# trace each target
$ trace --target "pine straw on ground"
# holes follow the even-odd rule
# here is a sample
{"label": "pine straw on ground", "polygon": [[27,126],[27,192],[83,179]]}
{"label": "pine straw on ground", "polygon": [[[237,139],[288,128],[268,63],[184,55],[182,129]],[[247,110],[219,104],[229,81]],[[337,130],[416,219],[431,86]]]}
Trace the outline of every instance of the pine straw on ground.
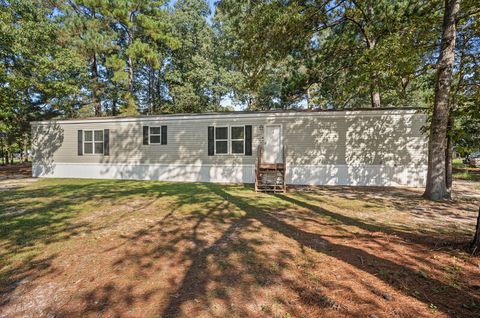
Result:
{"label": "pine straw on ground", "polygon": [[462,252],[472,234],[478,205],[473,198],[459,196],[455,201],[435,203],[421,199],[421,190],[398,188],[321,187],[292,189],[288,194],[271,195],[255,193],[250,186],[132,181],[56,179],[42,180],[0,193],[0,289],[0,317],[350,317],[478,317],[480,313],[480,259]]}
{"label": "pine straw on ground", "polygon": [[8,165],[0,165],[0,180],[14,178],[32,177],[32,173],[31,164],[29,163],[16,163],[18,164]]}

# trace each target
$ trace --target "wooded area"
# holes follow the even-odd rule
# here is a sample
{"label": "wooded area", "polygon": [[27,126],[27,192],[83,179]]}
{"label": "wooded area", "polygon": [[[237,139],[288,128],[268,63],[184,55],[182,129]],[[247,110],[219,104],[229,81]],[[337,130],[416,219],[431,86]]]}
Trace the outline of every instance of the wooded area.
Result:
{"label": "wooded area", "polygon": [[422,107],[432,115],[429,173],[426,197],[437,199],[449,196],[451,185],[451,160],[453,147],[462,156],[480,147],[480,78],[479,74],[480,38],[479,7],[476,0],[429,0],[373,1],[349,0],[287,1],[249,1],[221,0],[214,3],[203,0],[154,1],[146,0],[113,1],[97,0],[48,1],[44,0],[0,0],[0,125],[3,162],[11,162],[14,153],[25,153],[29,146],[29,121],[49,118],[217,111],[234,110],[308,109],[313,110],[377,107]]}
{"label": "wooded area", "polygon": [[[480,167],[480,156],[463,161],[464,156],[480,151],[480,0],[0,0],[0,316],[63,317],[190,317],[194,316],[283,317],[480,317]],[[237,111],[301,110],[307,112],[388,107],[414,108],[423,113],[418,125],[386,124],[382,114],[377,126],[372,119],[357,127],[346,120],[338,128],[362,137],[346,143],[346,133],[330,139],[342,148],[341,162],[327,165],[349,169],[366,166],[381,167],[377,176],[365,169],[361,174],[363,183],[340,183],[336,186],[314,186],[304,179],[286,192],[287,158],[283,150],[283,164],[262,163],[262,149],[256,158],[259,176],[276,180],[270,195],[254,192],[252,185],[215,183],[215,168],[220,156],[206,163],[193,156],[210,148],[213,154],[218,141],[227,148],[235,142],[243,147],[243,153],[217,153],[229,159],[237,155],[230,166],[249,166],[238,157],[252,154],[253,140],[263,149],[264,136],[271,136],[263,123],[246,127],[239,138],[216,138],[215,128],[209,124],[200,151],[184,151],[186,165],[172,164],[182,176],[197,160],[209,167],[207,180],[159,179],[158,167],[165,162],[165,148],[149,152],[148,158],[138,151],[152,137],[167,141],[166,126],[142,127],[144,119],[126,120],[133,129],[123,134],[110,135],[110,128],[72,127],[66,140],[60,125],[58,137],[35,138],[34,164],[26,163],[31,152],[31,121],[93,117]],[[45,158],[50,159],[62,143],[81,163],[74,176],[35,174],[35,161],[51,139],[56,139]],[[376,161],[347,162],[346,152],[369,154],[380,148],[377,143],[356,149],[372,136],[400,150],[402,142],[424,150],[428,138],[428,174],[424,183],[426,151],[400,161],[393,151],[387,165],[383,151]],[[291,130],[298,129],[302,146],[296,153],[311,151],[312,139],[328,152],[321,129],[329,130],[327,121],[309,123],[312,133],[306,134],[300,119]],[[386,170],[396,166],[419,169],[401,175],[402,179],[414,179],[426,188],[401,187],[394,183],[370,183],[387,179]],[[340,176],[343,170],[318,168],[297,158],[309,175]],[[141,154],[130,161],[102,160],[114,151],[124,157]],[[140,177],[135,168],[140,165],[155,170],[151,179]],[[193,143],[198,130],[189,123],[191,130],[177,129]],[[125,151],[123,135],[134,136],[131,151]],[[62,156],[58,156],[44,165],[57,170]],[[126,174],[111,172],[110,166],[129,166]],[[74,169],[74,160],[65,163],[63,170]],[[84,173],[98,165],[99,175]],[[309,152],[315,160],[324,154],[320,151]],[[117,150],[110,148],[111,136],[115,136]],[[176,142],[171,153],[177,154],[182,145]],[[268,120],[283,129],[270,113]],[[168,138],[175,140],[175,130],[169,131]],[[211,115],[213,122],[223,115]],[[150,136],[151,128],[161,131]],[[124,180],[107,180],[119,176]],[[455,175],[455,197],[452,190]]]}

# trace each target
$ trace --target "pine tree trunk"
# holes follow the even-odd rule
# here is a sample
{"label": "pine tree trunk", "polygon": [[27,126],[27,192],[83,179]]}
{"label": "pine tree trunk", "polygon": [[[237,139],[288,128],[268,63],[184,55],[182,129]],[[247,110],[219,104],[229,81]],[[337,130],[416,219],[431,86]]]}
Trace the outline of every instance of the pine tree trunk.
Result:
{"label": "pine tree trunk", "polygon": [[127,61],[128,73],[128,90],[131,96],[133,96],[133,80],[134,76],[133,65],[133,61],[131,57],[128,57]]}
{"label": "pine tree trunk", "polygon": [[13,164],[13,160],[10,160],[11,156],[10,151],[12,147],[11,142],[8,137],[7,139],[5,155],[5,160],[7,165],[12,164]]}
{"label": "pine tree trunk", "polygon": [[[134,94],[133,92],[134,72],[133,58],[129,55],[127,59],[128,77],[128,92],[130,93],[130,97],[133,98]],[[134,30],[130,28],[129,29],[127,25],[126,29],[128,37],[128,48],[129,48],[133,45],[134,39],[135,33],[134,35]],[[131,24],[134,24],[135,15],[132,11],[129,14],[129,19]]]}
{"label": "pine tree trunk", "polygon": [[453,144],[452,139],[450,135],[447,135],[447,143],[445,157],[445,170],[446,176],[445,174],[446,182],[446,193],[445,198],[448,199],[452,199],[452,189],[453,183],[452,172],[453,166],[452,168]]}
{"label": "pine tree trunk", "polygon": [[111,113],[112,111],[112,116],[116,116],[117,114],[117,97],[115,93],[115,96],[112,101],[112,106]]}
{"label": "pine tree trunk", "polygon": [[155,94],[155,99],[156,99],[154,104],[155,110],[156,113],[160,113],[162,109],[162,96],[161,92],[162,84],[162,77],[161,70],[158,70],[158,71],[155,77],[156,81],[155,86],[156,89]]}
{"label": "pine tree trunk", "polygon": [[[371,73],[371,83],[370,88],[371,100],[371,104],[372,108],[380,108],[381,106],[380,89],[379,84],[379,80],[377,72],[374,69]],[[374,39],[367,39],[367,45],[369,50],[373,50],[375,48],[376,44],[376,40]]]}
{"label": "pine tree trunk", "polygon": [[445,197],[447,199],[452,199],[452,195],[453,179],[452,173],[453,167],[452,163],[453,159],[453,142],[451,134],[451,130],[453,129],[453,112],[454,106],[452,103],[450,110],[449,119],[447,129],[447,143],[445,155],[445,167],[446,189],[447,191]]}
{"label": "pine tree trunk", "polygon": [[446,0],[442,31],[441,50],[437,66],[437,75],[435,91],[435,98],[433,110],[428,149],[428,167],[426,185],[424,197],[433,200],[440,200],[445,198],[447,194],[446,177],[446,162],[447,130],[449,118],[449,97],[451,88],[452,76],[452,70],[455,54],[456,18],[459,8],[460,0]]}
{"label": "pine tree trunk", "polygon": [[101,104],[98,91],[99,91],[99,84],[98,77],[99,79],[96,54],[94,52],[93,55],[91,68],[93,85],[93,87],[92,91],[94,108],[95,117],[99,117],[102,115],[101,112]]}
{"label": "pine tree trunk", "polygon": [[7,152],[6,145],[6,137],[0,137],[1,153],[2,165],[3,165],[7,164],[5,159],[6,155],[6,150]]}
{"label": "pine tree trunk", "polygon": [[19,141],[17,142],[20,149],[21,149],[20,152],[20,157],[19,159],[22,164],[24,161],[24,156],[23,147],[24,149],[23,142],[21,141]]}
{"label": "pine tree trunk", "polygon": [[148,114],[153,114],[154,112],[154,73],[153,66],[149,66],[148,75]]}
{"label": "pine tree trunk", "polygon": [[25,137],[24,148],[23,150],[24,154],[24,161],[25,163],[28,162],[28,137]]}
{"label": "pine tree trunk", "polygon": [[480,250],[480,205],[479,208],[479,212],[477,217],[477,221],[475,233],[474,237],[470,245],[470,248],[472,252],[472,254],[478,254]]}
{"label": "pine tree trunk", "polygon": [[371,104],[373,108],[380,108],[381,106],[380,92],[379,89],[378,78],[376,74],[375,74],[373,75],[372,76],[371,98]]}
{"label": "pine tree trunk", "polygon": [[310,87],[311,86],[307,87],[306,92],[307,104],[307,108],[310,112],[311,111],[313,107],[312,102],[312,100],[310,91]]}
{"label": "pine tree trunk", "polygon": [[[133,60],[131,56],[128,56],[127,60],[128,76],[128,93],[129,91],[131,97],[133,98],[133,90],[134,72],[133,68],[134,68],[133,64]],[[128,47],[132,47],[134,40],[134,35],[132,30],[128,30],[127,32],[128,36]]]}
{"label": "pine tree trunk", "polygon": [[28,162],[28,146],[30,143],[30,136],[28,134],[24,134],[23,148],[23,152],[25,155],[25,161],[23,162]]}

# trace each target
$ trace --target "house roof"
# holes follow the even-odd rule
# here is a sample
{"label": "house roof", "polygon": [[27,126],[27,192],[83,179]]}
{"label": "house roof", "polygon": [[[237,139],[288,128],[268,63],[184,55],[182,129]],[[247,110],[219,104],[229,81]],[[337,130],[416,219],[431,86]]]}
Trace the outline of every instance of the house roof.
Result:
{"label": "house roof", "polygon": [[206,118],[210,117],[214,118],[231,117],[264,117],[303,116],[339,115],[337,113],[352,114],[356,114],[364,112],[371,114],[380,114],[391,115],[403,113],[413,113],[425,110],[425,108],[415,107],[386,107],[384,108],[369,108],[321,110],[317,111],[301,110],[283,110],[261,111],[237,111],[215,112],[193,113],[181,113],[167,114],[149,115],[127,116],[84,117],[82,118],[74,118],[66,119],[60,118],[47,121],[33,121],[32,124],[43,124],[52,122],[63,123],[96,122],[129,121],[149,121],[166,119],[170,120],[175,119],[187,119]]}

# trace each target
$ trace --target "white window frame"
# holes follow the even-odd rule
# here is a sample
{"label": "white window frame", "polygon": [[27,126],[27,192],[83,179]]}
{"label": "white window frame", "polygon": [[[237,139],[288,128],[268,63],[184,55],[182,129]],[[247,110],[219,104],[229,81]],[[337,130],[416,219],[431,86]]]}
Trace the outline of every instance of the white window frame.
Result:
{"label": "white window frame", "polygon": [[[229,129],[229,145],[231,150],[231,154],[234,155],[245,155],[245,125],[231,125]],[[235,139],[231,138],[231,130],[232,128],[236,128],[238,127],[242,127],[244,132],[244,137],[241,139]],[[240,153],[233,153],[233,149],[232,142],[235,141],[243,141],[243,151]]]}
{"label": "white window frame", "polygon": [[[226,125],[224,126],[214,126],[214,143],[215,155],[229,155],[230,153],[230,146],[229,148],[230,140],[230,126]],[[218,139],[218,141],[226,141],[227,143],[227,152],[225,153],[217,153],[217,142],[216,129],[219,128],[226,128],[227,130],[227,139]]]}
{"label": "white window frame", "polygon": [[[151,145],[161,145],[161,126],[148,126],[148,144]],[[157,143],[152,143],[150,139],[151,133],[151,128],[159,128],[159,133],[157,134],[153,134],[153,136],[159,136],[159,142]]]}
{"label": "white window frame", "polygon": [[[82,146],[83,154],[86,155],[104,155],[105,145],[105,133],[103,129],[88,129],[83,131]],[[101,144],[102,142],[102,152],[98,154],[95,150],[95,143],[100,143],[100,141],[96,141],[95,138],[95,131],[101,131],[102,133],[102,139]],[[85,144],[87,143],[92,143],[92,153],[86,153],[85,150]],[[85,138],[85,133],[87,132],[91,132],[92,134],[92,141],[86,141]]]}

